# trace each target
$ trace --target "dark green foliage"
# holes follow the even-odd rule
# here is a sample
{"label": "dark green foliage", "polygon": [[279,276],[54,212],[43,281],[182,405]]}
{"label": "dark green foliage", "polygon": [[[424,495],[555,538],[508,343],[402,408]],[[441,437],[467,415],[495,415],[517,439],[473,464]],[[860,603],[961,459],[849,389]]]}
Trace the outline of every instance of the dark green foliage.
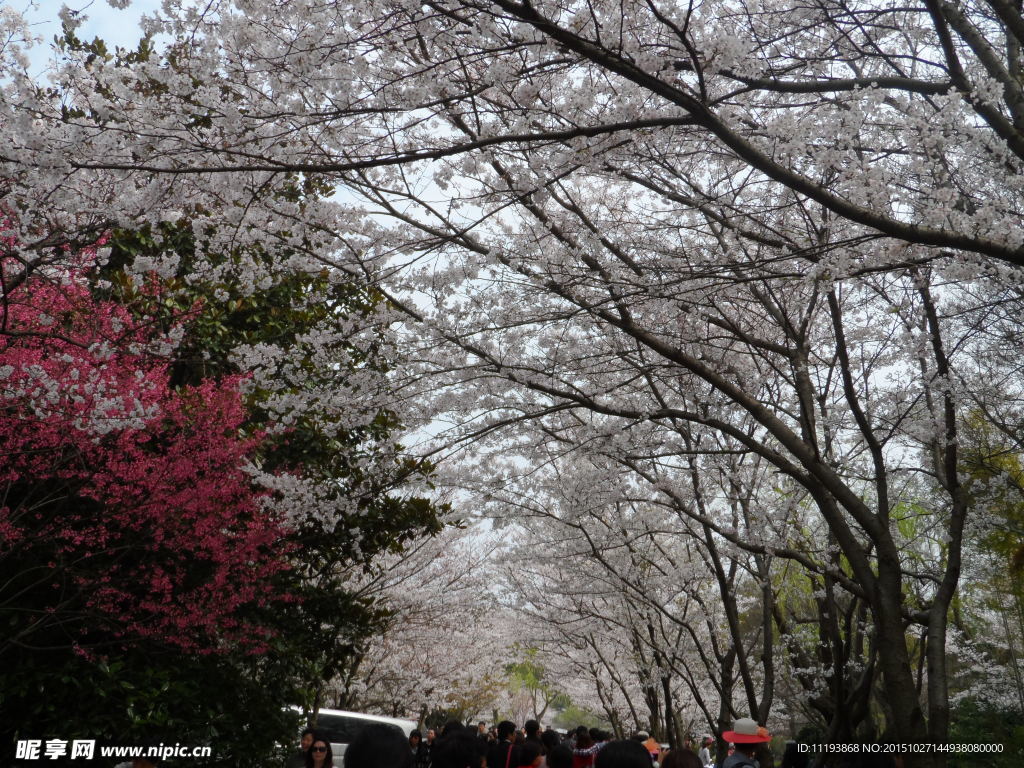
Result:
{"label": "dark green foliage", "polygon": [[1024,763],[1024,722],[1019,711],[1002,709],[967,698],[954,708],[952,713],[949,744],[1002,745],[1002,752],[977,752],[951,753],[947,768],[1017,768]]}
{"label": "dark green foliage", "polygon": [[[107,658],[86,658],[65,650],[23,652],[0,676],[0,711],[6,713],[0,731],[4,746],[0,754],[0,764],[13,764],[15,739],[95,739],[98,746],[155,745],[211,746],[211,759],[192,758],[180,761],[196,768],[241,765],[257,768],[279,768],[298,731],[300,714],[281,706],[277,698],[295,684],[285,660],[272,654],[262,657],[239,655],[190,655],[162,650],[155,645],[118,651]],[[99,760],[99,752],[90,765],[106,768],[114,762]]]}

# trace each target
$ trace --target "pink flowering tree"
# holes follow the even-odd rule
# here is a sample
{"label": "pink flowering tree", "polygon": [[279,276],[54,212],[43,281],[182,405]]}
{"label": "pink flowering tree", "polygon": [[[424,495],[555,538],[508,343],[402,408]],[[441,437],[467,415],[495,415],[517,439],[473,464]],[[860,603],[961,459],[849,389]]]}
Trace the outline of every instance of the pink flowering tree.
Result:
{"label": "pink flowering tree", "polygon": [[176,334],[157,333],[119,304],[94,298],[84,278],[90,255],[85,254],[71,271],[35,275],[6,296],[0,340],[0,564],[0,605],[8,630],[0,646],[0,657],[14,649],[71,646],[90,654],[149,637],[190,652],[208,653],[238,642],[255,651],[264,642],[266,630],[242,617],[248,608],[280,599],[271,589],[273,575],[285,568],[279,520],[265,512],[246,467],[260,436],[239,432],[246,417],[236,375],[176,389],[169,385],[169,355],[176,345]]}

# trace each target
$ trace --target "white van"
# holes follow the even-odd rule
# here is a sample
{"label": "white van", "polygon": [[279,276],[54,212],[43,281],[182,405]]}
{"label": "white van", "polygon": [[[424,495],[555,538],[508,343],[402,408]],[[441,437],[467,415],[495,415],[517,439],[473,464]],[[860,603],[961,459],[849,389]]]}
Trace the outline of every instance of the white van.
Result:
{"label": "white van", "polygon": [[330,741],[335,767],[341,768],[343,764],[343,756],[348,744],[368,725],[376,723],[391,726],[402,733],[407,741],[411,732],[416,728],[417,724],[414,720],[387,717],[334,709],[320,709],[314,729],[317,733]]}

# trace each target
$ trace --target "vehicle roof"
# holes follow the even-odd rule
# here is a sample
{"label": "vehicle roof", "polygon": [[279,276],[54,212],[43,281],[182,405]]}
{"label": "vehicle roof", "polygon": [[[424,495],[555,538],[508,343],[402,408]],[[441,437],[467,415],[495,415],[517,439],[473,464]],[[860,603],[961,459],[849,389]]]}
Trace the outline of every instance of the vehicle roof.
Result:
{"label": "vehicle roof", "polygon": [[411,725],[414,729],[417,724],[415,720],[404,718],[399,718],[351,711],[327,708],[320,708],[317,714],[341,715],[358,719],[362,719],[395,724],[395,725],[406,726]]}

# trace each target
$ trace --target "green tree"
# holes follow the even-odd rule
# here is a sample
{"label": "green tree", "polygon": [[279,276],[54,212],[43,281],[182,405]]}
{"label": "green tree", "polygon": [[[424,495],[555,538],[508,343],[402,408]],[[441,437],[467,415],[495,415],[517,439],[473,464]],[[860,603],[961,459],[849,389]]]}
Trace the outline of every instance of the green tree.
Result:
{"label": "green tree", "polygon": [[517,644],[513,649],[519,656],[519,660],[505,665],[505,672],[508,676],[510,685],[513,691],[525,690],[529,694],[532,704],[532,719],[542,720],[550,707],[557,709],[564,709],[570,705],[569,697],[554,686],[547,678],[545,669],[538,661],[539,648],[531,647],[524,647]]}

